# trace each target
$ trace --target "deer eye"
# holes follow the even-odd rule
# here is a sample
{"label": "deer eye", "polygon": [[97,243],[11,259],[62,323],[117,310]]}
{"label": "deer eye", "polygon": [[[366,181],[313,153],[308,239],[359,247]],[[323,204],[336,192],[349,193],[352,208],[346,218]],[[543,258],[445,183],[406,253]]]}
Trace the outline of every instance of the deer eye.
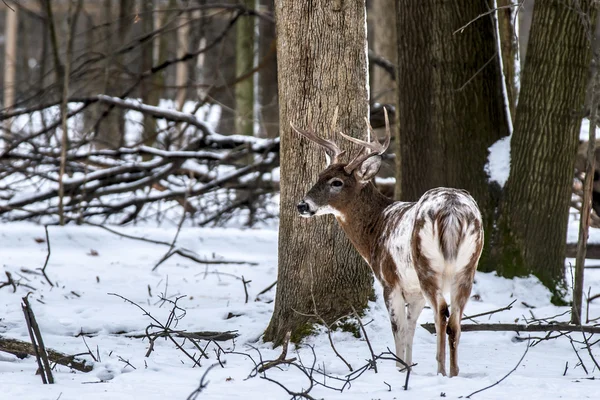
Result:
{"label": "deer eye", "polygon": [[339,188],[339,187],[343,186],[343,181],[341,180],[336,179],[336,180],[331,181],[330,185],[333,187]]}

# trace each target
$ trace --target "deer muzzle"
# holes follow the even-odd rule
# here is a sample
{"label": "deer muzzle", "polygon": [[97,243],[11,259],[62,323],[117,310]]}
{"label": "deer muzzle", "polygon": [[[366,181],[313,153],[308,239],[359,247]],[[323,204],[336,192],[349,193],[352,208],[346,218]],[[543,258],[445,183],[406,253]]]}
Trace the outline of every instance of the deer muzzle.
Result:
{"label": "deer muzzle", "polygon": [[308,217],[312,217],[315,213],[315,211],[311,209],[310,204],[304,200],[303,200],[298,203],[297,207],[298,213],[299,211],[300,216],[310,218]]}

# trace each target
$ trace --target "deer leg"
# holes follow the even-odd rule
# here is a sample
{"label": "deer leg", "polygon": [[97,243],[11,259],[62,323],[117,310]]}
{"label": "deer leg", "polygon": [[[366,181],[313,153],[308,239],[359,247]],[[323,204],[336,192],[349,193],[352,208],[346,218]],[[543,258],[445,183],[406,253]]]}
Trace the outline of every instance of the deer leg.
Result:
{"label": "deer leg", "polygon": [[447,304],[441,293],[436,288],[430,293],[424,293],[432,308],[434,316],[437,340],[437,347],[436,358],[438,365],[438,374],[446,376],[445,366],[446,350],[446,341],[447,319],[449,315]]}
{"label": "deer leg", "polygon": [[412,357],[413,343],[416,326],[418,318],[422,311],[424,307],[425,303],[425,299],[419,295],[419,297],[414,299],[408,304],[407,311],[407,334],[406,357],[404,360],[409,366],[412,365]]}
{"label": "deer leg", "polygon": [[[461,333],[461,321],[464,309],[469,298],[471,292],[473,280],[472,274],[468,273],[463,273],[456,275],[451,287],[451,311],[447,329],[450,352],[450,377],[457,376],[459,372],[458,361],[458,349]],[[465,270],[474,270],[474,268],[467,266]]]}
{"label": "deer leg", "polygon": [[[404,361],[406,357],[407,337],[406,303],[402,292],[399,288],[394,288],[384,292],[386,299],[386,304],[390,318],[394,338],[397,357]],[[397,362],[397,367],[404,368],[404,367],[401,363]]]}

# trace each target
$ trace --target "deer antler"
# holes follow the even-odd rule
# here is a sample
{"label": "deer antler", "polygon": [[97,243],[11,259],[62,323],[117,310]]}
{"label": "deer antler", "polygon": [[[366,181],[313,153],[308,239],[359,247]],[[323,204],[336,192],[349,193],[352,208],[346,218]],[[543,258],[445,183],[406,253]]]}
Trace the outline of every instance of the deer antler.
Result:
{"label": "deer antler", "polygon": [[[292,129],[302,136],[311,141],[323,147],[326,153],[330,159],[328,165],[338,163],[340,156],[345,153],[333,142],[329,140],[322,138],[318,136],[313,132],[300,129],[294,126],[294,124],[290,122]],[[336,107],[332,124],[332,131],[335,131],[336,121],[337,123],[338,108]]]}
{"label": "deer antler", "polygon": [[[389,146],[391,138],[388,115],[385,106],[384,111],[386,130],[386,136],[383,145],[376,140],[372,142],[363,141],[359,139],[346,135],[341,132],[339,132],[342,137],[352,142],[364,146],[361,150],[349,164],[344,168],[346,173],[350,173],[370,157],[384,154]],[[371,136],[375,136],[372,128],[367,118],[365,118],[366,124]]]}

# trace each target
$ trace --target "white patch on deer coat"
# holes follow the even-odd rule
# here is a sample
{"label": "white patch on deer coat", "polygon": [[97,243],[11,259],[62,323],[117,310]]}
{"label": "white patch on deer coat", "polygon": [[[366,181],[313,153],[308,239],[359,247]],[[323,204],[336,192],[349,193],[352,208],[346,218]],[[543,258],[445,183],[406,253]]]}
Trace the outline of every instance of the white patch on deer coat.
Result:
{"label": "white patch on deer coat", "polygon": [[[400,283],[400,289],[405,296],[413,296],[421,292],[419,281],[415,270],[411,252],[411,240],[415,219],[415,210],[414,203],[400,202],[395,202],[384,210],[384,218],[387,223],[382,239],[385,240],[385,246],[392,257],[396,266],[396,272],[399,277]],[[406,210],[407,206],[411,208]]]}

